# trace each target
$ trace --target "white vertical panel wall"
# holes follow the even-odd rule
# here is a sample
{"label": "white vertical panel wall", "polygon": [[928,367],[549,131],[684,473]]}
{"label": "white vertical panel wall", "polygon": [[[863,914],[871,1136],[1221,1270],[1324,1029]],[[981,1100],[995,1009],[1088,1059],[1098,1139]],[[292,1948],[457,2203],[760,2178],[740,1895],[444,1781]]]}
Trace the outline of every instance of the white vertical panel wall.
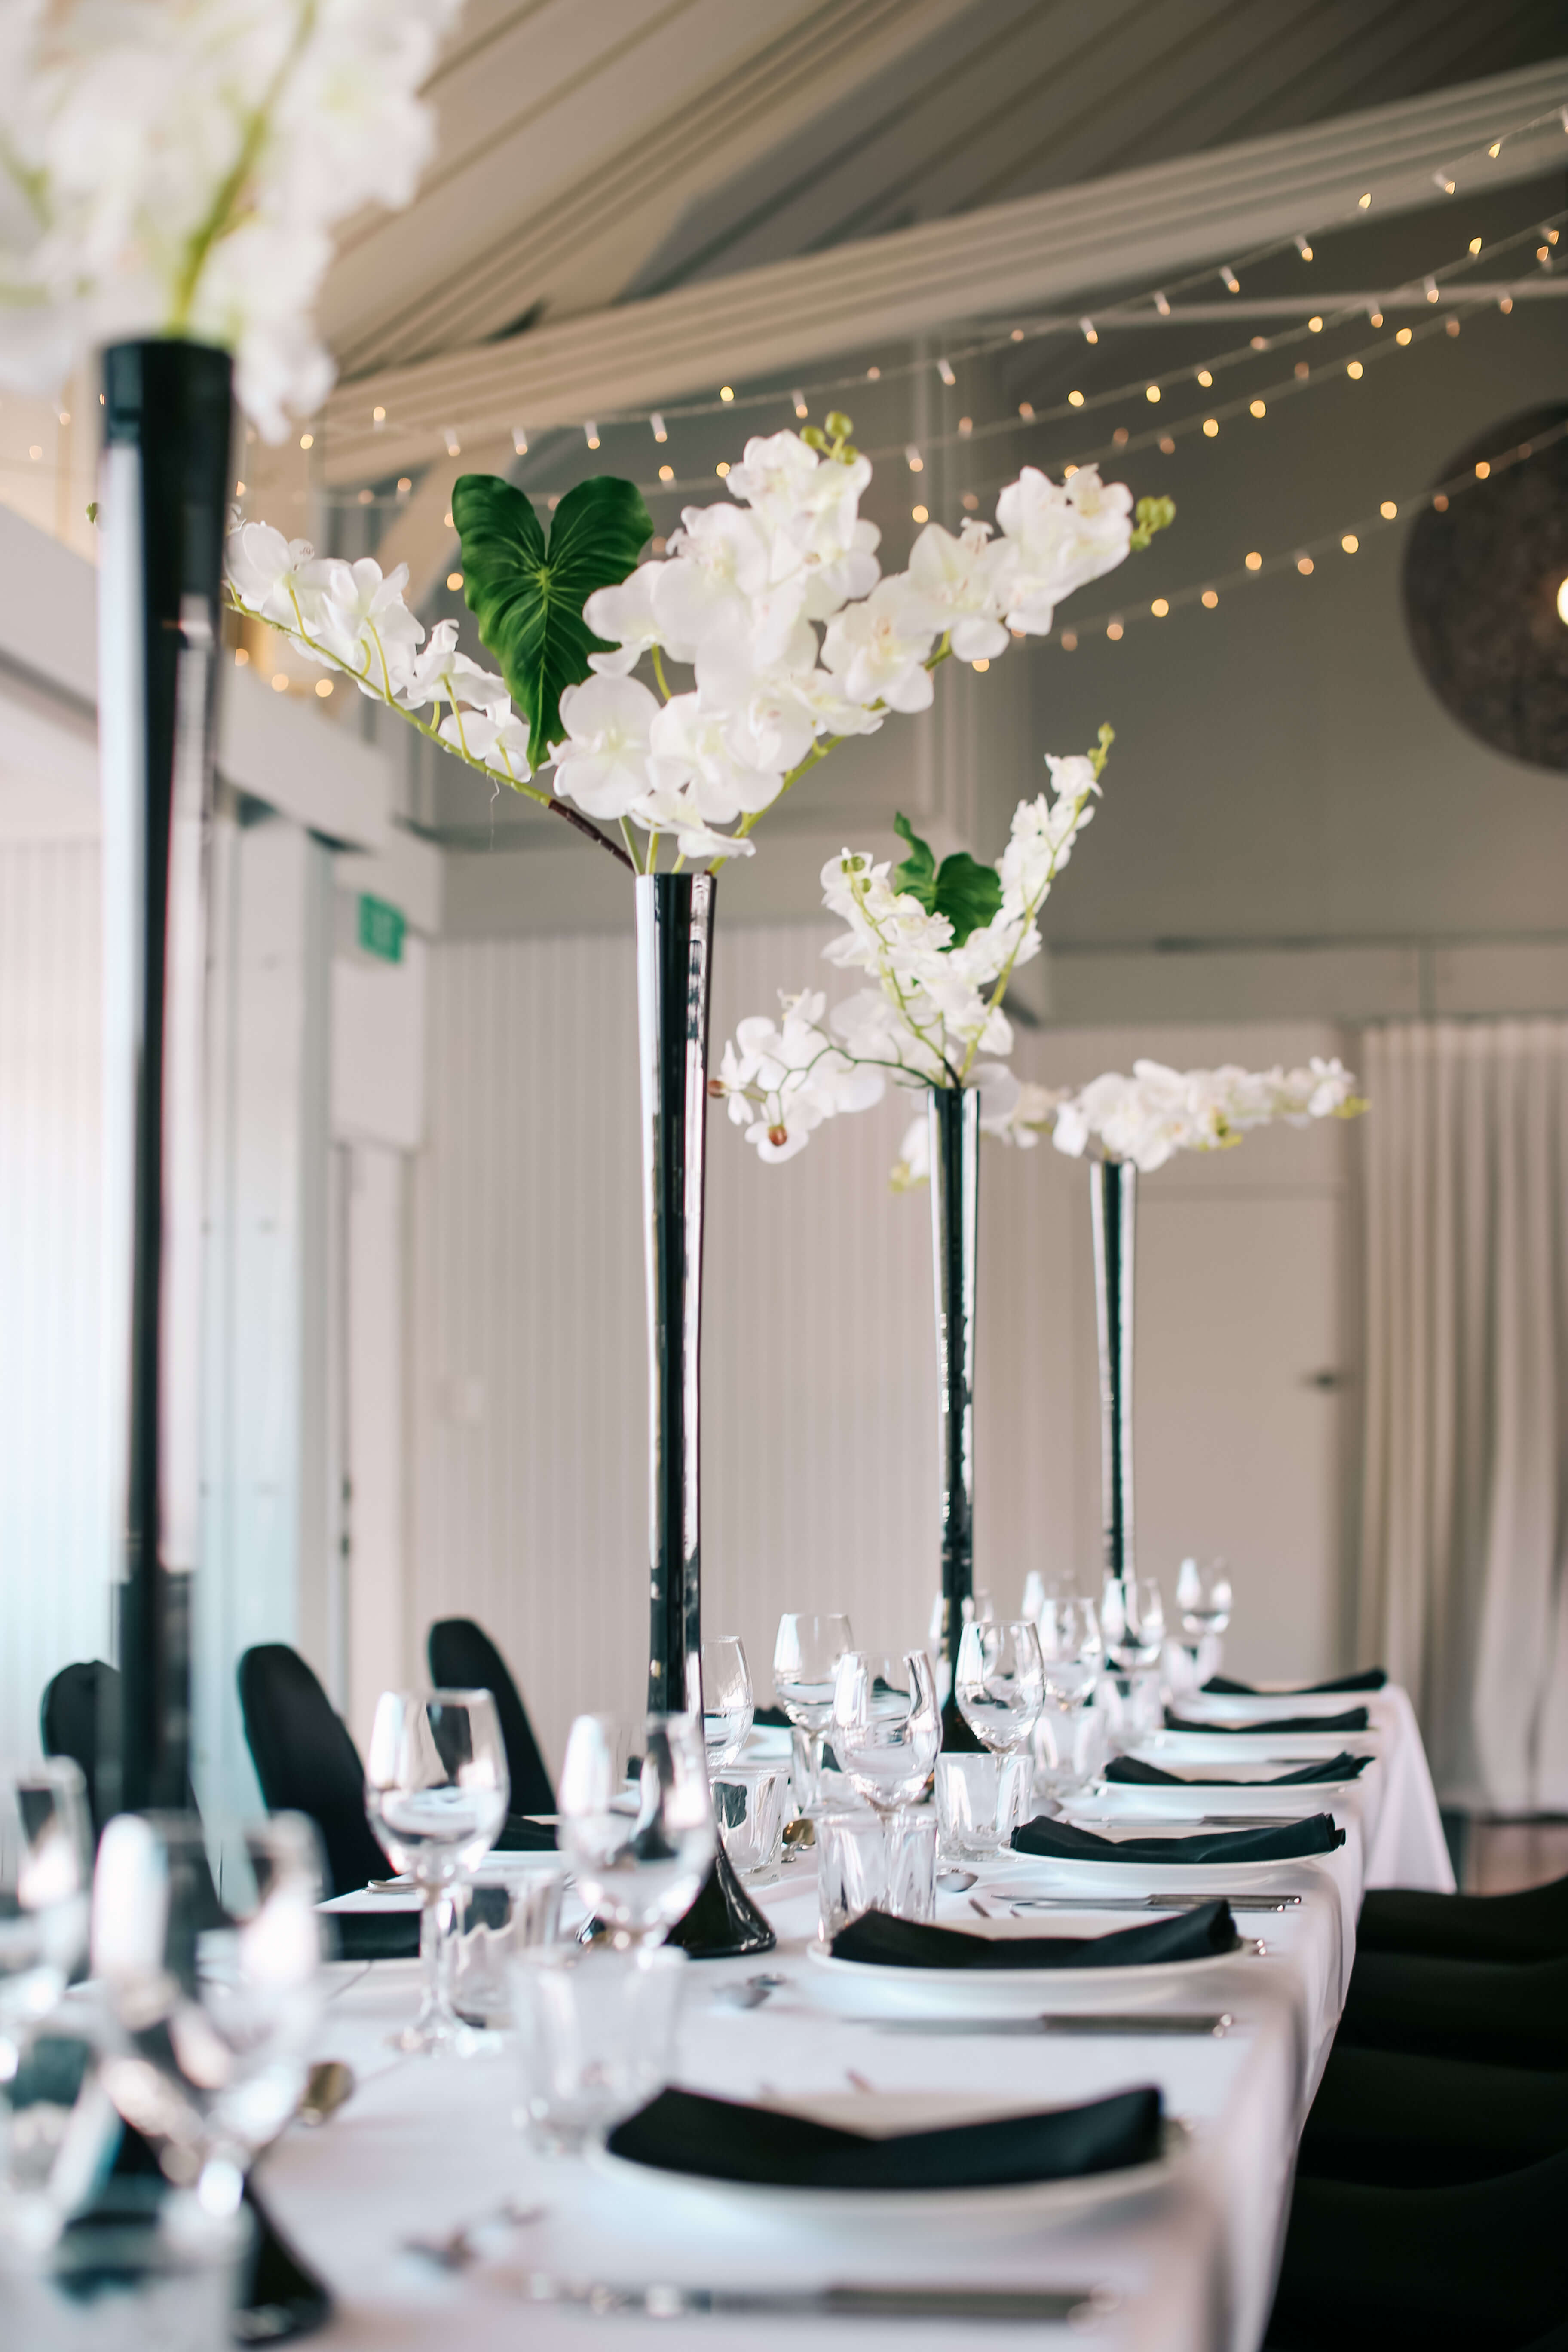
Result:
{"label": "white vertical panel wall", "polygon": [[[403,1605],[406,1671],[418,1670],[426,1624],[445,1612],[479,1617],[510,1657],[552,1758],[579,1708],[639,1705],[645,1675],[646,1439],[632,951],[629,934],[438,945],[431,954],[429,1141],[416,1164],[410,1418],[414,1510]],[[886,1179],[910,1106],[903,1098],[822,1129],[796,1160],[766,1170],[719,1114],[710,1124],[703,1391],[705,1624],[742,1633],[763,1686],[781,1609],[848,1605],[862,1641],[900,1645],[921,1638],[936,1574],[934,1372],[928,1195],[891,1196]],[[1342,1397],[1315,1376],[1342,1371],[1348,1138],[1338,1129],[1258,1137],[1237,1152],[1179,1163],[1149,1181],[1142,1223],[1140,1433],[1144,1564],[1167,1573],[1184,1549],[1229,1551],[1243,1584],[1233,1654],[1244,1671],[1333,1664],[1340,1647]],[[987,1150],[982,1205],[977,1542],[979,1574],[1012,1606],[1030,1566],[1098,1573],[1098,1445],[1087,1177],[1047,1147],[1027,1152]],[[1018,1066],[1060,1084],[1151,1049],[1184,1060],[1268,1062],[1338,1045],[1328,1029],[1256,1024],[1220,1031],[1043,1033],[1024,1040]],[[714,1052],[743,1012],[771,1009],[775,989],[824,980],[819,928],[721,926],[715,976]]]}
{"label": "white vertical panel wall", "polygon": [[37,1751],[38,1699],[44,1683],[65,1662],[107,1654],[109,1525],[100,1449],[99,1299],[100,1248],[100,857],[94,840],[0,843],[0,1758]]}

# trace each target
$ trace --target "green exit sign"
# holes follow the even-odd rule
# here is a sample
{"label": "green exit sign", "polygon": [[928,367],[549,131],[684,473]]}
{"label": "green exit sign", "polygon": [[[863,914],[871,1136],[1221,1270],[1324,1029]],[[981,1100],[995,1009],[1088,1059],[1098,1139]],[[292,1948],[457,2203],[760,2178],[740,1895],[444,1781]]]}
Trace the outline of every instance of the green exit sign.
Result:
{"label": "green exit sign", "polygon": [[392,904],[367,894],[361,894],[358,902],[358,937],[360,946],[370,954],[394,964],[401,962],[406,923],[403,912]]}

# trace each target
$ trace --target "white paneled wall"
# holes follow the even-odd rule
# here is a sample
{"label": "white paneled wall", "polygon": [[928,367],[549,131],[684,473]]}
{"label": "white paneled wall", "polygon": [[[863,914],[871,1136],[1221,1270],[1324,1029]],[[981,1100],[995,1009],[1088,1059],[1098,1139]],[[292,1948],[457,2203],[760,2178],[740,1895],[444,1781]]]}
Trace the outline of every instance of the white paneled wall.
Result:
{"label": "white paneled wall", "polygon": [[[426,1625],[444,1612],[479,1616],[511,1658],[551,1757],[578,1708],[640,1705],[646,1668],[646,1435],[632,950],[627,934],[445,944],[431,952],[429,1143],[416,1163],[410,1430],[414,1516],[403,1606],[407,1671],[418,1671]],[[719,1112],[710,1125],[703,1393],[705,1623],[742,1633],[763,1685],[780,1609],[847,1604],[863,1641],[902,1644],[921,1637],[936,1573],[934,1368],[928,1195],[891,1196],[886,1179],[910,1108],[902,1098],[822,1130],[796,1160],[766,1170]],[[1142,1253],[1141,1500],[1145,1566],[1168,1571],[1184,1549],[1227,1551],[1244,1590],[1233,1654],[1245,1672],[1332,1664],[1340,1643],[1342,1395],[1313,1381],[1345,1356],[1349,1139],[1340,1130],[1264,1135],[1237,1152],[1170,1167],[1147,1185]],[[1011,1606],[1029,1568],[1098,1570],[1098,1437],[1086,1176],[1047,1147],[1028,1152],[987,1149],[982,1201],[977,1541],[980,1576]],[[1045,1032],[1023,1041],[1019,1067],[1061,1083],[1150,1050],[1184,1060],[1295,1058],[1341,1043],[1326,1027],[1250,1025],[1176,1033]],[[820,928],[722,925],[715,971],[714,1051],[744,1012],[771,1009],[775,989],[824,980]]]}
{"label": "white paneled wall", "polygon": [[101,1463],[99,1314],[100,1227],[100,860],[96,841],[0,842],[0,1758],[36,1751],[41,1685],[67,1661],[107,1654],[108,1528]]}

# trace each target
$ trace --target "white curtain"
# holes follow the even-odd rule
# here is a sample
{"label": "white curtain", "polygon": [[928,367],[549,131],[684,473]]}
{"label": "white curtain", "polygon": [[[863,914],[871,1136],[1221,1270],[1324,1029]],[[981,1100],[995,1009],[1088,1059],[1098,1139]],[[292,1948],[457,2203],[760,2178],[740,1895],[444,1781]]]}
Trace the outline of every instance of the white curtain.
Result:
{"label": "white curtain", "polygon": [[1394,1024],[1367,1032],[1362,1074],[1372,1107],[1363,1127],[1366,1180],[1366,1375],[1359,1637],[1362,1654],[1379,1656],[1415,1696],[1441,1791],[1500,1811],[1568,1810],[1568,1663],[1563,1570],[1568,1517],[1568,1020]]}

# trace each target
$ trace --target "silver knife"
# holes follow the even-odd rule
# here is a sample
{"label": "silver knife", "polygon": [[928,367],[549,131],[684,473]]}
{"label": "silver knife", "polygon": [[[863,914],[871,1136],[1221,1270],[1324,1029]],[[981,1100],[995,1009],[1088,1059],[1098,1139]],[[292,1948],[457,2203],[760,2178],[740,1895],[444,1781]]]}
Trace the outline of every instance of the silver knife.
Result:
{"label": "silver knife", "polygon": [[1302,1822],[1317,1818],[1317,1813],[1302,1816],[1265,1815],[1261,1816],[1235,1813],[1207,1813],[1193,1816],[1164,1813],[1140,1815],[1118,1812],[1096,1813],[1085,1809],[1081,1816],[1082,1822],[1093,1822],[1110,1828],[1131,1827],[1168,1829],[1184,1835],[1194,1829],[1207,1828],[1226,1829],[1276,1829],[1300,1825]]}
{"label": "silver knife", "polygon": [[1222,1900],[1235,1911],[1281,1913],[1300,1906],[1302,1898],[1299,1894],[1247,1895],[1232,1893],[1158,1895],[1144,1896],[1107,1896],[1010,1895],[991,1889],[993,1902],[1008,1902],[1016,1914],[1027,1910],[1175,1912],[1195,1909]]}
{"label": "silver knife", "polygon": [[879,2032],[951,2035],[997,2035],[1031,2036],[1047,2034],[1091,2036],[1121,2034],[1160,2036],[1190,2035],[1222,2039],[1237,2021],[1231,2012],[1200,2014],[1183,2012],[1081,2012],[1049,2013],[1022,2017],[975,2017],[888,2019],[870,2021]]}
{"label": "silver knife", "polygon": [[942,2321],[1058,2322],[1081,2329],[1117,2309],[1119,2297],[1104,2288],[996,2289],[966,2285],[831,2285],[819,2290],[752,2289],[742,2287],[695,2287],[658,2283],[644,2286],[563,2281],[537,2272],[527,2276],[523,2291],[530,2301],[573,2305],[602,2316],[624,2314],[658,2318],[717,2315]]}

